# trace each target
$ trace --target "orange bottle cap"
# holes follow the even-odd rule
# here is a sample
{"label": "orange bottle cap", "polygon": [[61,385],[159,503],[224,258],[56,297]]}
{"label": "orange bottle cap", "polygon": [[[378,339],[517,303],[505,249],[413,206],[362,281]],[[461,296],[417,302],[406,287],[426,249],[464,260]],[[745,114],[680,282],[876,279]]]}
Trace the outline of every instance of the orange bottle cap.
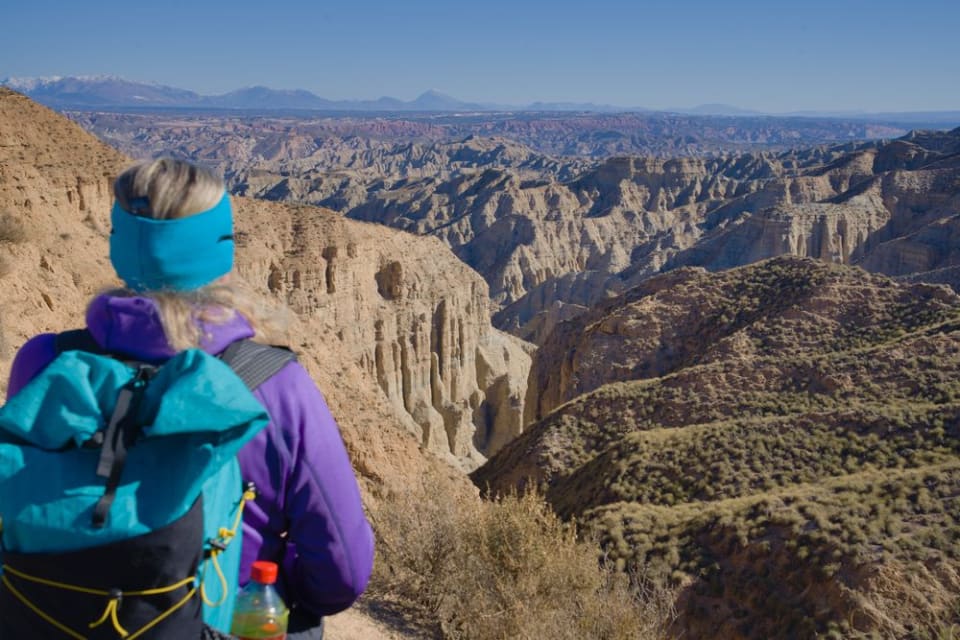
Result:
{"label": "orange bottle cap", "polygon": [[278,567],[276,563],[269,561],[255,561],[251,567],[251,579],[262,584],[273,584],[277,581]]}

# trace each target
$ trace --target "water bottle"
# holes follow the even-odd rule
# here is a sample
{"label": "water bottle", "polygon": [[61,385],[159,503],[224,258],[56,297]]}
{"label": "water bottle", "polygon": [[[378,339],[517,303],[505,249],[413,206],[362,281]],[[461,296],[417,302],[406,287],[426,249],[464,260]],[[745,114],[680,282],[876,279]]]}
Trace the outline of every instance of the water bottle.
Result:
{"label": "water bottle", "polygon": [[251,568],[251,580],[239,593],[236,600],[231,630],[231,634],[242,640],[284,640],[286,636],[288,617],[289,612],[285,604],[274,586],[277,578],[278,568],[276,563],[267,561],[255,561]]}

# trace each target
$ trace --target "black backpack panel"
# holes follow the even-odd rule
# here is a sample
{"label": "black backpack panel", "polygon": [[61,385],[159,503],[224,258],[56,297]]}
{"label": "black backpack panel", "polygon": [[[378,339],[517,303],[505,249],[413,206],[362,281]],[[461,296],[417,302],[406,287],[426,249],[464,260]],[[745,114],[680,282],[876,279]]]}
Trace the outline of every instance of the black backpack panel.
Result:
{"label": "black backpack panel", "polygon": [[[111,591],[133,592],[156,589],[161,591],[196,573],[203,554],[203,513],[201,496],[184,516],[167,526],[146,534],[104,545],[71,552],[43,553],[3,553],[4,564],[8,566],[0,593],[0,640],[62,640],[71,636],[30,608],[10,590],[11,586],[45,615],[84,638],[92,640],[116,640],[120,637],[108,615],[106,620],[91,628],[108,610]],[[117,604],[117,617],[121,626],[132,635],[167,613],[158,623],[135,638],[146,640],[200,638],[203,625],[200,593],[192,582],[174,590],[155,594],[123,597]],[[16,575],[14,571],[30,576],[41,576],[45,580],[102,592],[98,594],[84,593],[58,586],[37,583]]]}

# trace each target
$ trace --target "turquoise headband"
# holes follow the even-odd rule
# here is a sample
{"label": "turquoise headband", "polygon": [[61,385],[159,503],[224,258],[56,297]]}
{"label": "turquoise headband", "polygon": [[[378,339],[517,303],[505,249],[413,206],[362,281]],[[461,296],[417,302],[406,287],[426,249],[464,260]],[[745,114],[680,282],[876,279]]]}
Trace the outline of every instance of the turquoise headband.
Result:
{"label": "turquoise headband", "polygon": [[232,225],[232,210],[228,194],[224,193],[218,204],[203,212],[182,218],[161,220],[133,215],[115,202],[111,213],[112,229],[110,240],[110,258],[118,276],[133,290],[193,290],[208,284],[232,269],[234,247]]}

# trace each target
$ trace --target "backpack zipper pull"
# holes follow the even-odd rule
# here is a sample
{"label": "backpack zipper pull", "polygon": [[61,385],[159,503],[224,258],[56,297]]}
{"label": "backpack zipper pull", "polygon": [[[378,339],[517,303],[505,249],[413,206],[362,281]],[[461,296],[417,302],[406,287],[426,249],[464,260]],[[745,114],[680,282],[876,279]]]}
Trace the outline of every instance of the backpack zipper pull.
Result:
{"label": "backpack zipper pull", "polygon": [[103,614],[98,620],[87,625],[92,629],[104,623],[109,618],[113,627],[122,638],[128,637],[129,633],[120,623],[118,617],[119,608],[123,598],[123,591],[117,588],[111,588],[107,593],[108,601]]}

